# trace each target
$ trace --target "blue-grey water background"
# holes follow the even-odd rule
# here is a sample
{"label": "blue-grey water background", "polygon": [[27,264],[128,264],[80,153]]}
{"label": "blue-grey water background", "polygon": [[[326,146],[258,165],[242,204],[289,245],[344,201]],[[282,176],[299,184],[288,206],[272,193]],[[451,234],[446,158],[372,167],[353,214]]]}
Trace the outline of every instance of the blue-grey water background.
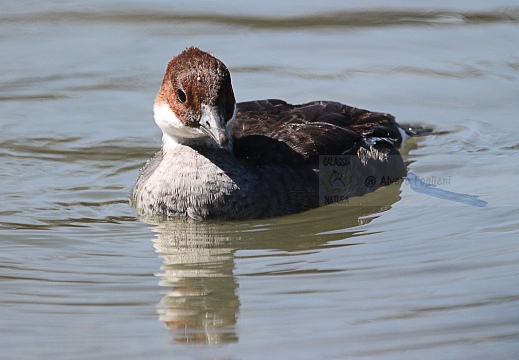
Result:
{"label": "blue-grey water background", "polygon": [[[0,6],[0,359],[89,359],[93,358],[160,359],[460,359],[516,359],[519,355],[519,202],[516,188],[519,180],[519,3],[512,1],[296,1],[233,2],[229,1],[3,1]],[[193,44],[214,53],[230,67],[237,101],[278,97],[295,103],[319,99],[334,100],[364,108],[392,113],[402,122],[412,122],[434,127],[436,135],[408,143],[405,153],[416,176],[450,191],[477,195],[489,204],[485,207],[469,206],[416,193],[405,183],[387,187],[369,195],[294,216],[266,220],[220,223],[169,222],[156,224],[139,218],[129,205],[128,198],[140,167],[160,146],[160,131],[153,122],[151,108],[166,66],[172,56]]]}

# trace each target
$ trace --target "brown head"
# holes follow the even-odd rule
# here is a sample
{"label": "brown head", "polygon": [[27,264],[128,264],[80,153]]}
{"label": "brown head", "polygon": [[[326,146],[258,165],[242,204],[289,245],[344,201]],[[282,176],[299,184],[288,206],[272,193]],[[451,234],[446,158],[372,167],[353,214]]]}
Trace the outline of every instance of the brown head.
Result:
{"label": "brown head", "polygon": [[187,49],[172,59],[168,64],[162,85],[156,97],[154,107],[155,119],[165,136],[168,136],[178,143],[189,144],[209,144],[214,143],[220,147],[225,148],[230,147],[231,142],[232,124],[234,120],[236,105],[229,72],[226,66],[212,54],[193,47]]}

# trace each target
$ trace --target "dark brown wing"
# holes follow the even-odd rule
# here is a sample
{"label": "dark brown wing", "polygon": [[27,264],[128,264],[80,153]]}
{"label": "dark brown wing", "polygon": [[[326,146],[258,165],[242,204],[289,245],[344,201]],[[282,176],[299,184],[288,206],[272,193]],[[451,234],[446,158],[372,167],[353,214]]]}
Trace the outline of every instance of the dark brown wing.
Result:
{"label": "dark brown wing", "polygon": [[246,159],[258,164],[273,163],[295,164],[315,163],[320,155],[337,155],[344,154],[356,149],[363,144],[367,146],[400,146],[402,140],[400,132],[393,116],[388,114],[372,112],[352,107],[336,102],[318,101],[297,105],[292,105],[280,100],[274,99],[239,103],[236,120],[233,132],[234,140],[234,151],[237,157]]}

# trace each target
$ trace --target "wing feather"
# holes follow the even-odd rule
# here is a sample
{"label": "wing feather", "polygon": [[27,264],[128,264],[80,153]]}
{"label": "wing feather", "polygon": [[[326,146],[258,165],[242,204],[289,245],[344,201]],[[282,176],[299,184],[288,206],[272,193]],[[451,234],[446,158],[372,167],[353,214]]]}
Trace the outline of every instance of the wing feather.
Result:
{"label": "wing feather", "polygon": [[290,164],[316,164],[319,155],[338,155],[346,153],[364,143],[374,146],[379,143],[385,147],[391,145],[396,147],[400,146],[402,139],[397,123],[392,115],[384,113],[372,112],[345,105],[337,102],[323,101],[316,101],[298,105],[292,105],[278,99],[270,99],[239,103],[235,126],[233,131],[234,141],[234,149],[236,156],[250,161],[255,164],[279,163]]}

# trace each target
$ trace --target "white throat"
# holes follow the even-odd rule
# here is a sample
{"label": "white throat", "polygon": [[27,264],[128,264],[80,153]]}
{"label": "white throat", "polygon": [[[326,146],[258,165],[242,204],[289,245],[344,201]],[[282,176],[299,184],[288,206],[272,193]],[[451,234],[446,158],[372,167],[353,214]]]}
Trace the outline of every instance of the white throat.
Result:
{"label": "white throat", "polygon": [[[219,147],[215,142],[199,129],[190,127],[182,123],[166,102],[155,103],[153,108],[154,114],[154,120],[161,129],[163,133],[163,144],[167,147],[174,147],[180,145],[196,145],[208,147]],[[236,116],[237,108],[235,104],[233,116],[226,126],[226,132],[229,139],[232,139],[232,131]],[[232,141],[230,141],[227,149],[232,150]]]}

